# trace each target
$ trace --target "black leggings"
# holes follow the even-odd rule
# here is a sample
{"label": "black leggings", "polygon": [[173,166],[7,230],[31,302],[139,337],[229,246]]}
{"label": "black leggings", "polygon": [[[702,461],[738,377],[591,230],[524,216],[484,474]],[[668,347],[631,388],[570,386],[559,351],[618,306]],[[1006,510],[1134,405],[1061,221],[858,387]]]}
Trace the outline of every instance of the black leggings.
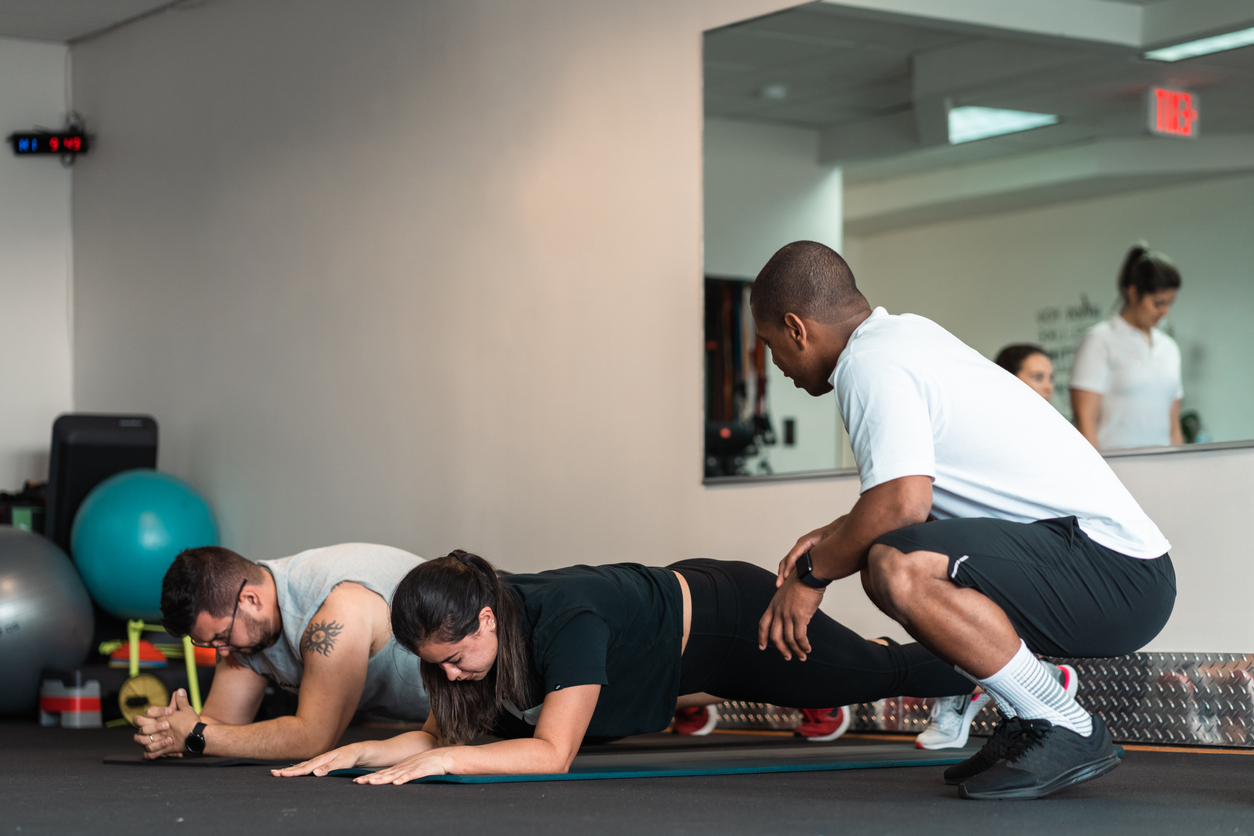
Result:
{"label": "black leggings", "polygon": [[681,663],[680,694],[707,693],[724,699],[766,703],[795,708],[829,708],[898,696],[929,697],[969,694],[975,686],[951,667],[918,644],[884,646],[861,637],[819,611],[808,625],[807,636],[812,649],[806,661],[786,661],[774,646],[758,650],[758,623],[775,593],[775,574],[745,562],[696,559],[670,565],[688,582],[692,598],[691,630]]}

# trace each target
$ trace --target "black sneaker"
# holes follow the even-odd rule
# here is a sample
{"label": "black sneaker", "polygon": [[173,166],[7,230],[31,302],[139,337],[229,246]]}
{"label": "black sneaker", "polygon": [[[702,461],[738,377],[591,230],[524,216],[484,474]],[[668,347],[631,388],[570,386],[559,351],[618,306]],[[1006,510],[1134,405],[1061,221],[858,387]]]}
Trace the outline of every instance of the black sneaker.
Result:
{"label": "black sneaker", "polygon": [[976,754],[966,760],[947,768],[944,773],[944,779],[947,784],[957,785],[990,768],[1003,757],[1020,735],[1022,728],[1019,718],[1008,718],[998,712],[1001,719],[984,745]]}
{"label": "black sneaker", "polygon": [[970,799],[1020,799],[1041,798],[1066,787],[1096,778],[1119,765],[1119,758],[1110,736],[1100,717],[1092,715],[1092,733],[1087,737],[1042,719],[1021,720],[1022,731],[1003,759],[984,771],[964,781],[960,787],[960,796]]}

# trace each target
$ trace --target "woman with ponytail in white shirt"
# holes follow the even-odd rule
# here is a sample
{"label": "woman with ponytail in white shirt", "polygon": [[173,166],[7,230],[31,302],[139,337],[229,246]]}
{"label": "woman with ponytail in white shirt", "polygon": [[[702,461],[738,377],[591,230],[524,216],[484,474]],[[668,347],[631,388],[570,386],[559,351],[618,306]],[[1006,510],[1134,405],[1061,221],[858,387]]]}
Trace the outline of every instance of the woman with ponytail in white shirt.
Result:
{"label": "woman with ponytail in white shirt", "polygon": [[1180,273],[1167,257],[1138,244],[1129,251],[1119,276],[1118,287],[1124,304],[1116,316],[1091,328],[1078,346],[1069,384],[1076,427],[1099,450],[1183,444],[1179,417],[1182,394],[1180,350],[1172,337],[1156,327],[1174,303],[1181,284]]}

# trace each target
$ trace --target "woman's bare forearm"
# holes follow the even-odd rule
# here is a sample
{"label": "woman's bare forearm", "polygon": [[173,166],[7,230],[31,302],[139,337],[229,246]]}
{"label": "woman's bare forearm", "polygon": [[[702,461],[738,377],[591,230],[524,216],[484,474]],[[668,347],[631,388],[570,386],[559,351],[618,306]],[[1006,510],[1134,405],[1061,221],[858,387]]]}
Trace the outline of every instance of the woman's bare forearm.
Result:
{"label": "woman's bare forearm", "polygon": [[454,746],[435,750],[432,755],[443,757],[448,774],[469,775],[494,774],[564,774],[569,768],[571,758],[558,746],[539,738],[524,738],[477,745]]}
{"label": "woman's bare forearm", "polygon": [[432,735],[424,731],[412,731],[386,740],[364,741],[358,745],[362,746],[362,753],[358,762],[360,766],[379,767],[391,766],[411,756],[432,750],[437,748],[437,742]]}

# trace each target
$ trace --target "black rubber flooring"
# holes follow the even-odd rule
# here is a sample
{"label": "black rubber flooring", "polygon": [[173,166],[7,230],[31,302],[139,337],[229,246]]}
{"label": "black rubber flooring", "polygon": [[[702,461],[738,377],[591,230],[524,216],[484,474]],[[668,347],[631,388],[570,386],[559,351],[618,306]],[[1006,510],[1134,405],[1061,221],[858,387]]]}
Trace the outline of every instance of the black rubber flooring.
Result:
{"label": "black rubber flooring", "polygon": [[[263,767],[184,768],[104,765],[104,756],[129,753],[132,746],[126,729],[67,730],[0,721],[0,836],[7,834],[188,834],[334,834],[360,836],[377,833],[470,834],[493,836],[532,834],[998,834],[1230,834],[1254,832],[1254,755],[1128,752],[1121,767],[1101,779],[1034,803],[962,801],[941,779],[941,766],[812,773],[518,784],[363,787],[344,779],[276,779]],[[713,735],[694,744],[715,746],[745,742],[742,736]],[[389,736],[389,731],[351,728],[348,739]],[[656,741],[666,746],[693,745],[693,740],[667,736]],[[636,739],[610,745],[637,747],[654,741]],[[767,737],[763,745],[780,745],[780,739]]]}

